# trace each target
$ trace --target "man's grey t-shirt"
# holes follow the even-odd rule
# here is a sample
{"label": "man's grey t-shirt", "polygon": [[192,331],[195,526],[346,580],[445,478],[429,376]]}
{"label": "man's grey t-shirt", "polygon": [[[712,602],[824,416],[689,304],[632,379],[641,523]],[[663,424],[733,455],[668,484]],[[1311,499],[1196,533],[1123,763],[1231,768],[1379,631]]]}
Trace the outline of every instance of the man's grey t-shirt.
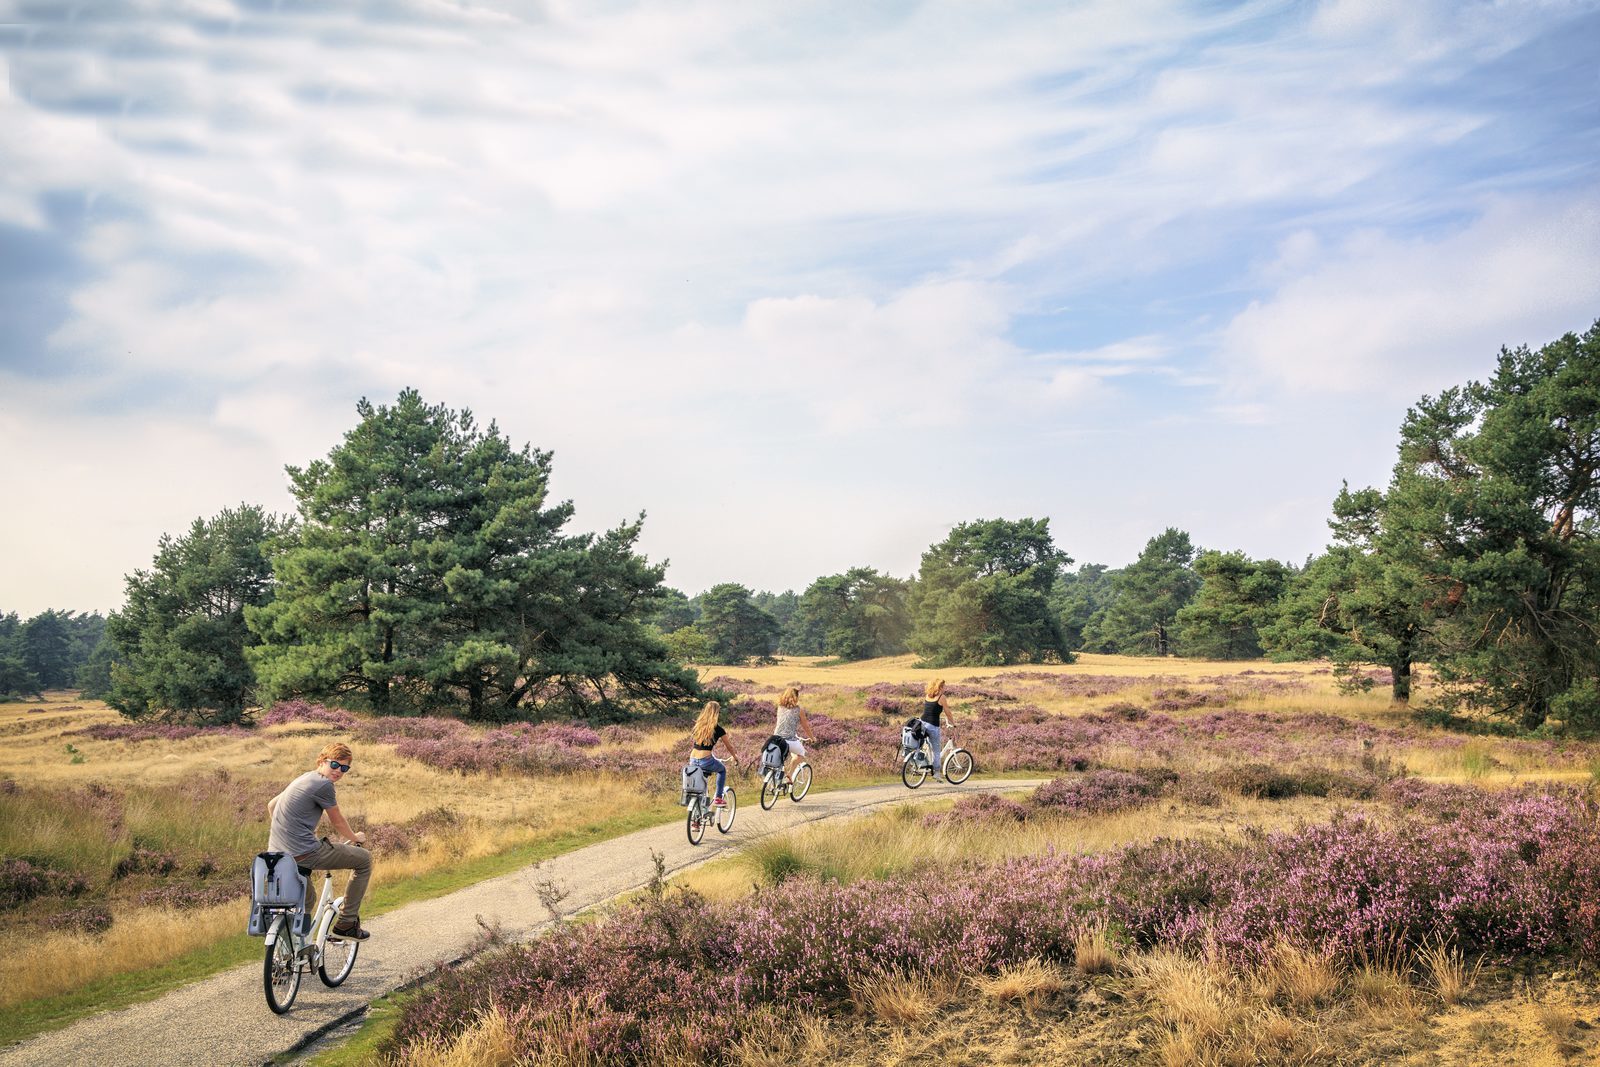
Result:
{"label": "man's grey t-shirt", "polygon": [[320,845],[314,833],[324,810],[337,805],[334,784],[316,771],[310,771],[291,782],[278,797],[274,809],[267,851],[280,851],[297,857],[313,851]]}

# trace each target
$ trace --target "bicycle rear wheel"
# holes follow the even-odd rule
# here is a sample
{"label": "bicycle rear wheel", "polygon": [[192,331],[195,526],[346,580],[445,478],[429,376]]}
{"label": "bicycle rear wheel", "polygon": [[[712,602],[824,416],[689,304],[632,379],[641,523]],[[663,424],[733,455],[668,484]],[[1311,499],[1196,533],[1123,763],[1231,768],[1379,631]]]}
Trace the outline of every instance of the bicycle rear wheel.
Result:
{"label": "bicycle rear wheel", "polygon": [[763,810],[771,810],[778,796],[778,772],[769,772],[763,778],[759,800],[760,805]]}
{"label": "bicycle rear wheel", "polygon": [[810,763],[801,763],[797,768],[790,788],[790,797],[792,801],[799,802],[808,792],[812,782],[812,769]]}
{"label": "bicycle rear wheel", "polygon": [[725,788],[724,793],[725,805],[716,811],[716,827],[720,833],[727,834],[733,826],[736,814],[737,802],[735,790],[730,786]]}
{"label": "bicycle rear wheel", "polygon": [[912,789],[918,788],[928,776],[930,766],[920,750],[908,756],[903,762],[901,768],[901,777],[905,786]]}
{"label": "bicycle rear wheel", "polygon": [[263,974],[264,990],[268,1006],[276,1014],[283,1014],[289,1010],[297,995],[301,979],[301,974],[293,942],[287,931],[287,924],[294,921],[293,916],[287,916],[284,921],[284,927],[265,951]]}
{"label": "bicycle rear wheel", "polygon": [[351,972],[359,951],[360,942],[355,940],[338,939],[330,937],[325,943],[318,970],[319,976],[324,985],[332,988],[341,985]]}
{"label": "bicycle rear wheel", "polygon": [[969,777],[973,770],[974,764],[971,753],[962,748],[956,748],[947,757],[944,764],[944,776],[947,782],[954,784],[961,784]]}
{"label": "bicycle rear wheel", "polygon": [[695,845],[700,844],[705,835],[705,826],[707,818],[703,810],[704,796],[693,796],[690,800],[686,817],[686,831],[689,842]]}

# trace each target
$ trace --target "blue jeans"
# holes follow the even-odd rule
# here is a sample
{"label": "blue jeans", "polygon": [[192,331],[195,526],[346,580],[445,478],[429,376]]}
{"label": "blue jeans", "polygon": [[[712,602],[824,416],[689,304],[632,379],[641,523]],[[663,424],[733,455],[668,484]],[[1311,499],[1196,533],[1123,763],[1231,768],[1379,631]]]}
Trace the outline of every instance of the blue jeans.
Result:
{"label": "blue jeans", "polygon": [[939,761],[941,749],[941,727],[924,721],[922,725],[931,746],[931,759],[933,772],[937,774],[939,769]]}
{"label": "blue jeans", "polygon": [[723,795],[727,774],[725,764],[714,756],[707,756],[694,759],[691,762],[702,770],[709,774],[714,771],[717,777],[715,796],[720,799]]}

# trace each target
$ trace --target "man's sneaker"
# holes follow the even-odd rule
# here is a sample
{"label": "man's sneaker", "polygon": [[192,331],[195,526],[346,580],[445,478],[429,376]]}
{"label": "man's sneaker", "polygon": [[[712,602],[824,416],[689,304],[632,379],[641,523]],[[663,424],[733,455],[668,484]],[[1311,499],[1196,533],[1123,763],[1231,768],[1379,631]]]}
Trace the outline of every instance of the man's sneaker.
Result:
{"label": "man's sneaker", "polygon": [[358,916],[341,917],[330,929],[330,936],[345,940],[363,941],[369,937],[369,932],[361,928]]}

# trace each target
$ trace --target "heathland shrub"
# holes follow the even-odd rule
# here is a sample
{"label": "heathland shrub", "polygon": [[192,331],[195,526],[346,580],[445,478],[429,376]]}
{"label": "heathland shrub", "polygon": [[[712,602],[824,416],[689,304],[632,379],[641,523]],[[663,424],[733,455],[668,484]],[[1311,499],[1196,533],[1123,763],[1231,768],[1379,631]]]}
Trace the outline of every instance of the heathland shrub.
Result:
{"label": "heathland shrub", "polygon": [[1109,769],[1087,771],[1083,776],[1057,778],[1036,790],[1029,799],[1032,806],[1059,814],[1076,815],[1103,814],[1145,804],[1159,796],[1177,775],[1169,771],[1134,772]]}
{"label": "heathland shrub", "polygon": [[1029,819],[1031,812],[1029,806],[1004,796],[986,793],[976,793],[960,797],[947,811],[928,813],[921,821],[923,826],[930,828],[943,825],[1023,823]]}
{"label": "heathland shrub", "polygon": [[86,878],[72,872],[60,871],[24,858],[0,859],[0,909],[15,908],[35,898],[46,896],[79,896],[88,890]]}
{"label": "heathland shrub", "polygon": [[323,724],[346,730],[354,730],[360,721],[350,712],[314,703],[301,699],[276,702],[259,720],[261,726],[281,725],[292,722]]}
{"label": "heathland shrub", "polygon": [[712,1059],[738,1034],[768,1025],[765,1012],[844,1009],[859,983],[885,972],[991,974],[1031,959],[1072,961],[1079,939],[1092,930],[1117,929],[1136,944],[1219,954],[1236,962],[1260,963],[1285,939],[1345,961],[1452,940],[1466,951],[1506,956],[1558,952],[1600,957],[1600,829],[1587,798],[1575,790],[1530,789],[1492,794],[1473,791],[1457,818],[1435,823],[1424,809],[1398,809],[1393,826],[1346,814],[1329,823],[1235,840],[1162,840],[1097,855],[1056,853],[945,869],[936,880],[917,873],[845,885],[799,876],[735,902],[710,902],[684,894],[652,897],[600,924],[569,928],[442,979],[404,1009],[395,1039],[397,1052],[424,1038],[449,1038],[491,1007],[516,1020],[517,1055],[528,1053],[555,1028],[581,1035],[582,1051],[594,1062],[644,1065],[690,1054]]}
{"label": "heathland shrub", "polygon": [[83,729],[69,732],[68,736],[86,736],[98,741],[180,741],[199,736],[214,737],[247,736],[252,732],[237,725],[202,726],[171,724],[151,722],[119,722],[94,724]]}
{"label": "heathland shrub", "polygon": [[1248,764],[1221,769],[1212,773],[1209,778],[1222,790],[1247,797],[1266,799],[1283,799],[1300,796],[1331,797],[1346,799],[1370,799],[1378,795],[1383,785],[1383,779],[1374,773],[1341,771],[1323,767],[1295,768],[1276,768],[1261,764]]}
{"label": "heathland shrub", "polygon": [[48,916],[43,922],[44,927],[51,930],[93,935],[98,935],[110,929],[114,921],[113,915],[107,907],[97,904],[92,904],[85,907],[70,909]]}

